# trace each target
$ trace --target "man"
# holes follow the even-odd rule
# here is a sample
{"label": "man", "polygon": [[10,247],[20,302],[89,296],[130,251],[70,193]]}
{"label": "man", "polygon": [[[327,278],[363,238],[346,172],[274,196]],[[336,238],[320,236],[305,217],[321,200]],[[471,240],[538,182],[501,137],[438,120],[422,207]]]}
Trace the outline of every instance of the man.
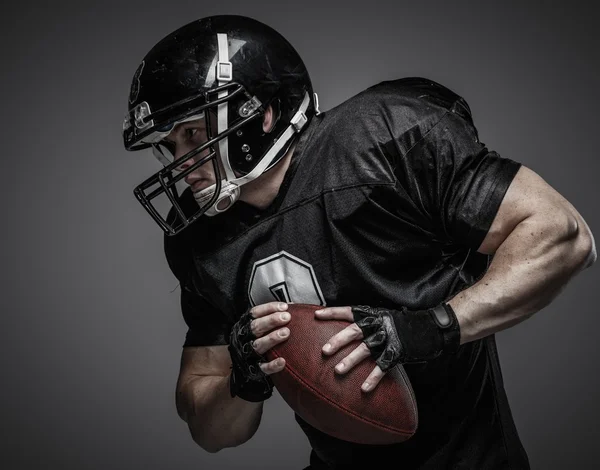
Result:
{"label": "man", "polygon": [[284,369],[285,358],[264,362],[265,352],[295,333],[287,328],[287,302],[323,305],[318,317],[324,321],[341,318],[352,324],[327,342],[323,350],[326,355],[357,338],[364,341],[330,373],[345,373],[366,357],[373,356],[378,364],[362,387],[369,394],[392,366],[403,364],[415,391],[419,416],[418,432],[405,443],[387,446],[354,445],[323,434],[296,416],[312,447],[310,469],[348,468],[383,465],[391,459],[404,469],[529,469],[529,463],[515,427],[503,385],[493,334],[523,321],[550,303],[574,276],[597,259],[593,235],[577,210],[532,170],[489,149],[479,140],[467,101],[444,86],[424,78],[407,78],[376,84],[332,110],[320,112],[307,70],[293,47],[273,29],[248,17],[218,16],[195,21],[166,36],[147,53],[133,77],[123,135],[127,150],[151,149],[165,167],[138,186],[134,194],[165,233],[165,251],[171,269],[181,284],[181,309],[189,329],[184,343],[176,406],[196,442],[209,453],[239,445],[250,439],[259,426],[264,403],[273,394],[270,376]]}

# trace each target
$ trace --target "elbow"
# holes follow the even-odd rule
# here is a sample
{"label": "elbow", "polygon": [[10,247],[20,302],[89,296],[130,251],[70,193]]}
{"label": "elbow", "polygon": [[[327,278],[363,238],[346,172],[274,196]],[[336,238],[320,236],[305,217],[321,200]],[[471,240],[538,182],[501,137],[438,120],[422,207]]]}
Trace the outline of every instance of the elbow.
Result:
{"label": "elbow", "polygon": [[592,266],[596,262],[597,258],[597,252],[594,238],[590,230],[586,229],[584,234],[579,235],[578,247],[579,257],[581,261],[582,270]]}
{"label": "elbow", "polygon": [[209,453],[216,453],[229,446],[223,445],[223,443],[219,442],[214,438],[216,436],[204,435],[198,429],[194,429],[192,425],[188,424],[189,429],[192,440],[201,448],[205,451]]}
{"label": "elbow", "polygon": [[207,435],[202,436],[199,432],[195,431],[190,427],[191,436],[194,442],[206,452],[215,454],[224,449],[237,447],[243,444],[249,440],[251,436],[228,436],[227,439],[217,439],[215,435],[205,436]]}
{"label": "elbow", "polygon": [[255,433],[258,427],[258,423],[254,426],[245,426],[227,425],[221,421],[215,426],[197,417],[187,422],[191,437],[196,444],[208,453],[217,453],[224,449],[237,447],[245,443],[251,439]]}
{"label": "elbow", "polygon": [[215,454],[228,447],[236,447],[234,446],[214,446],[205,444],[201,444],[197,441],[195,441],[198,446],[208,453]]}
{"label": "elbow", "polygon": [[581,270],[590,267],[596,262],[597,256],[596,246],[594,237],[589,227],[581,217],[577,216],[572,218],[569,225],[572,230],[569,230],[572,236],[570,237],[572,258],[577,267]]}
{"label": "elbow", "polygon": [[220,451],[226,447],[224,446],[214,446],[206,443],[202,443],[195,439],[194,438],[194,442],[205,451],[208,453],[210,453],[214,454],[219,452]]}

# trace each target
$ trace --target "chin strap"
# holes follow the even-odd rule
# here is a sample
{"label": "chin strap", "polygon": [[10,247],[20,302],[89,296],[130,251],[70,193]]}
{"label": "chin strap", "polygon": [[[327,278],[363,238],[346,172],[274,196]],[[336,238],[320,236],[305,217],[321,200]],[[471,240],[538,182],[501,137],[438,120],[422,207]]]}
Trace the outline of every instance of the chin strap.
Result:
{"label": "chin strap", "polygon": [[[236,202],[239,196],[241,186],[255,179],[264,172],[293,136],[304,128],[308,121],[305,113],[310,103],[310,96],[307,91],[300,107],[291,120],[289,125],[278,140],[269,150],[253,170],[249,173],[239,178],[235,178],[227,160],[225,168],[227,180],[223,180],[220,193],[215,204],[204,213],[209,216],[213,216],[226,211]],[[200,206],[208,201],[213,197],[215,185],[211,186],[193,195]],[[224,200],[228,200],[228,204],[224,204],[222,208],[217,208]],[[225,138],[219,142],[219,146],[223,140],[228,140]]]}
{"label": "chin strap", "polygon": [[[218,51],[218,59],[216,67],[216,77],[219,86],[223,85],[231,81],[233,77],[232,65],[229,59],[229,51],[228,38],[226,33],[217,33]],[[223,200],[229,200],[226,205],[225,210],[231,206],[239,198],[240,192],[239,187],[235,187],[227,184],[222,184],[221,190],[218,198],[214,205],[207,210],[206,214],[210,216],[216,215],[219,211],[216,206],[222,204]],[[225,178],[223,182],[235,180],[235,175],[230,165],[228,155],[228,137],[226,136],[218,142],[219,147],[219,151],[225,172]],[[218,105],[217,112],[217,132],[220,134],[228,129],[228,101]],[[200,204],[209,200],[214,193],[214,185],[194,195],[196,200]],[[224,90],[218,94],[218,98],[223,98],[227,96],[228,91]]]}

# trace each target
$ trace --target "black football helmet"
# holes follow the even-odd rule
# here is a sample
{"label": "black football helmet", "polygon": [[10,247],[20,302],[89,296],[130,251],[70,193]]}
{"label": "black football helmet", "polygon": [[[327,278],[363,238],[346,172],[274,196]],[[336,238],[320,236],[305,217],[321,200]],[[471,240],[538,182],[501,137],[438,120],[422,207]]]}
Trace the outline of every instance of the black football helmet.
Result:
{"label": "black football helmet", "polygon": [[[318,111],[317,95],[313,91],[310,77],[302,60],[290,43],[271,27],[251,18],[231,14],[203,18],[185,25],[163,38],[145,56],[135,72],[130,90],[128,110],[123,125],[123,137],[126,150],[150,149],[165,167],[133,189],[136,198],[168,235],[176,234],[203,215],[212,216],[228,209],[239,197],[240,187],[272,168],[287,152],[295,138]],[[176,160],[170,144],[163,140],[177,124],[202,118],[206,120],[207,141]],[[199,208],[192,213],[181,206],[182,180],[200,166],[212,162],[217,183],[193,195]],[[275,123],[267,133],[263,129],[263,114],[270,104],[273,108]],[[168,208],[161,213],[156,203],[162,197]],[[182,163],[187,161],[195,162],[183,170]],[[223,173],[217,160],[222,162]]]}

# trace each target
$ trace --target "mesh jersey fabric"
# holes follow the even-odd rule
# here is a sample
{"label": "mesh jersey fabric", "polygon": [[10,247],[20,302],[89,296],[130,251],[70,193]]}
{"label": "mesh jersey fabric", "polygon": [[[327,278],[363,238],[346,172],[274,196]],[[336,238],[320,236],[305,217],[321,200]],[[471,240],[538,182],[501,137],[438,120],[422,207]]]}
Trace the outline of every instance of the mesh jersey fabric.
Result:
{"label": "mesh jersey fabric", "polygon": [[[170,266],[181,285],[182,312],[189,329],[183,346],[226,344],[231,327],[248,307],[275,299],[332,306],[364,304],[392,308],[397,304],[416,309],[432,307],[480,280],[492,258],[477,251],[520,164],[496,153],[481,143],[467,102],[449,89],[431,80],[416,77],[381,82],[315,118],[301,135],[280,191],[271,205],[264,212],[240,201],[222,215],[203,219],[174,237],[165,237],[165,252]],[[344,442],[322,434],[295,416],[312,445],[311,464],[316,468],[350,468],[363,462],[372,465],[394,459],[406,469],[529,469],[528,459],[517,433],[503,385],[494,336],[464,344],[455,355],[444,355],[426,364],[404,365],[416,394],[419,416],[419,430],[408,442],[390,446],[363,446]],[[186,203],[193,204],[193,198],[187,192]]]}

